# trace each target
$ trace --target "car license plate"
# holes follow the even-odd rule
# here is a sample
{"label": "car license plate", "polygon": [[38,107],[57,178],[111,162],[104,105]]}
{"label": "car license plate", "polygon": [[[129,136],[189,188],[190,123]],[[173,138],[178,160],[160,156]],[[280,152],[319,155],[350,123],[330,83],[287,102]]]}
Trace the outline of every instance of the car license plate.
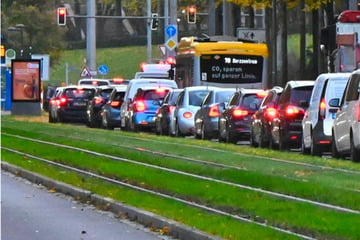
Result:
{"label": "car license plate", "polygon": [[86,106],[86,103],[84,102],[75,102],[74,101],[73,106]]}
{"label": "car license plate", "polygon": [[336,117],[336,113],[331,113],[332,117],[332,119],[335,119]]}

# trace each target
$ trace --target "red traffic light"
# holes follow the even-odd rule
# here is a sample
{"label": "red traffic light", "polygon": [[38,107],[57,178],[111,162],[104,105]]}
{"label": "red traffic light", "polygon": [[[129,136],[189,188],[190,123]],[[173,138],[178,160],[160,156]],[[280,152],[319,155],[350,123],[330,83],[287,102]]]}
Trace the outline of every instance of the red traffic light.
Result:
{"label": "red traffic light", "polygon": [[187,10],[187,17],[188,23],[196,23],[196,14],[197,10],[195,6],[189,6]]}
{"label": "red traffic light", "polygon": [[57,13],[57,21],[58,25],[66,25],[66,8],[58,8]]}
{"label": "red traffic light", "polygon": [[188,10],[190,14],[192,13],[196,13],[196,7],[194,6],[190,6]]}

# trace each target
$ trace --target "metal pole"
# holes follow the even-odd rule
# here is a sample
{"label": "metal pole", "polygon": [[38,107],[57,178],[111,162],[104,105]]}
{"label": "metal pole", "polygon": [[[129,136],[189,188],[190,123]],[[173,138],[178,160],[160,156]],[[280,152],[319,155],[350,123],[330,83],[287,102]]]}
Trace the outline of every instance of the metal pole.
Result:
{"label": "metal pole", "polygon": [[164,39],[166,43],[168,39],[168,37],[166,33],[166,28],[169,24],[169,17],[168,19],[169,13],[169,0],[164,0],[164,18],[165,16],[164,21]]}
{"label": "metal pole", "polygon": [[87,23],[87,42],[86,40],[87,46],[87,61],[86,63],[89,68],[91,72],[96,72],[96,17],[95,19],[96,9],[95,0],[87,0],[87,16],[88,14]]}
{"label": "metal pole", "polygon": [[147,0],[147,17],[148,15],[147,24],[147,62],[150,63],[151,63],[152,55],[152,37],[151,23],[151,0]]}
{"label": "metal pole", "polygon": [[68,74],[69,76],[68,69],[68,64],[66,61],[65,66],[65,82],[67,87],[69,85],[68,80]]}
{"label": "metal pole", "polygon": [[215,20],[215,5],[214,0],[209,0],[208,13],[209,11],[208,20],[208,35],[211,36],[215,35],[215,24],[217,24]]}
{"label": "metal pole", "polygon": [[[177,45],[178,41],[178,32],[177,15],[177,0],[170,0],[170,20],[169,24],[174,25],[177,30],[176,33],[172,38],[176,43]],[[175,57],[175,50],[168,50],[167,52],[167,56],[171,57]]]}

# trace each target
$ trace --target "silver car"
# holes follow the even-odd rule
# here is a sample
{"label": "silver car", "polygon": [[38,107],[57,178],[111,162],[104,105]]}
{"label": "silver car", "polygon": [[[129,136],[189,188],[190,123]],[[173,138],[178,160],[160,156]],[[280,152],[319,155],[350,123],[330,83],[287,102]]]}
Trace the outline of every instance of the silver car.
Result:
{"label": "silver car", "polygon": [[235,88],[219,88],[209,91],[209,92],[201,104],[200,109],[196,112],[194,120],[195,122],[195,138],[201,139],[205,139],[218,138],[219,131],[219,123],[218,123],[220,115],[226,106],[230,98],[236,90]]}
{"label": "silver car", "polygon": [[333,157],[342,157],[350,154],[351,161],[360,162],[360,69],[351,74],[348,82],[343,96],[340,103],[338,98],[331,99],[329,103],[330,107],[335,107],[336,112],[336,107],[340,107],[337,113],[333,123],[332,134],[333,137],[332,142],[332,153]]}
{"label": "silver car", "polygon": [[195,114],[200,107],[203,100],[210,90],[214,89],[217,87],[199,86],[193,86],[191,87],[186,87],[179,95],[176,103],[176,107],[174,113],[174,121],[172,121],[172,126],[169,127],[175,131],[170,135],[181,136],[188,136],[194,134],[194,118]]}

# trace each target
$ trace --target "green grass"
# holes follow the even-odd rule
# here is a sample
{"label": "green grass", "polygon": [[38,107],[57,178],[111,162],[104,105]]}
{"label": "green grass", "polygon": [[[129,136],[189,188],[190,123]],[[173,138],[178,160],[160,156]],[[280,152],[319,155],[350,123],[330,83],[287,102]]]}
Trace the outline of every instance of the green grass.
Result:
{"label": "green grass", "polygon": [[[360,196],[359,192],[360,186],[359,175],[312,167],[272,161],[266,155],[271,151],[240,146],[188,139],[161,137],[150,134],[110,131],[91,129],[68,125],[26,122],[16,121],[10,117],[4,117],[2,121],[2,145],[56,161],[63,162],[88,170],[131,182],[154,189],[225,209],[231,209],[234,213],[247,215],[253,218],[265,219],[270,223],[277,226],[285,226],[291,229],[298,229],[302,232],[308,232],[320,239],[359,239],[359,233],[356,228],[360,223],[360,215],[339,212],[314,206],[309,204],[291,201],[260,193],[238,188],[220,183],[211,182],[130,163],[117,162],[103,157],[98,157],[78,151],[74,151],[18,139],[6,134],[16,134],[69,145],[148,163],[237,183],[250,185],[273,191],[277,191],[334,204],[338,204],[348,208],[359,209]],[[289,153],[277,152],[277,158],[296,162],[315,163],[325,166],[340,167],[344,169],[359,169],[359,165],[348,161],[328,160]],[[125,147],[129,145],[159,152],[176,154],[212,162],[228,163],[240,169],[224,169],[212,166],[205,166],[170,157],[163,157]],[[214,233],[214,225],[202,218],[198,219],[199,229],[213,233],[229,239],[239,239],[242,230],[236,231],[225,227]],[[31,167],[12,154],[6,151],[2,151],[2,159],[15,164],[23,164],[27,167]],[[167,207],[162,201],[157,201],[151,211],[169,217],[173,215],[166,211]],[[185,212],[183,217],[180,221],[193,226],[191,221],[193,212]],[[117,200],[124,201],[131,205],[137,205],[139,196],[132,199],[123,199],[120,194]],[[103,190],[106,196],[112,197],[117,194],[112,192],[110,187]],[[241,154],[251,154],[259,156],[258,160]],[[200,144],[207,149],[197,148]],[[30,165],[37,161],[32,159]],[[148,206],[141,206],[148,210]],[[228,236],[238,236],[233,238]],[[40,169],[45,172],[44,168]]]}
{"label": "green grass", "polygon": [[[102,78],[122,77],[126,79],[132,79],[136,72],[140,70],[140,63],[147,61],[147,51],[146,46],[129,46],[131,47],[105,48],[97,49],[96,54],[96,63],[97,67],[101,65],[107,65],[109,69],[109,74],[105,76],[99,75],[96,77]],[[86,58],[86,49],[81,49],[79,50],[71,50],[65,51],[57,64],[50,69],[50,80],[44,84],[59,85],[66,82],[65,69],[65,64],[67,63],[70,69],[68,77],[69,81],[69,84],[76,84],[80,77],[81,70],[85,66],[84,61]],[[152,56],[154,60],[160,58],[160,51],[157,45],[152,47]]]}

